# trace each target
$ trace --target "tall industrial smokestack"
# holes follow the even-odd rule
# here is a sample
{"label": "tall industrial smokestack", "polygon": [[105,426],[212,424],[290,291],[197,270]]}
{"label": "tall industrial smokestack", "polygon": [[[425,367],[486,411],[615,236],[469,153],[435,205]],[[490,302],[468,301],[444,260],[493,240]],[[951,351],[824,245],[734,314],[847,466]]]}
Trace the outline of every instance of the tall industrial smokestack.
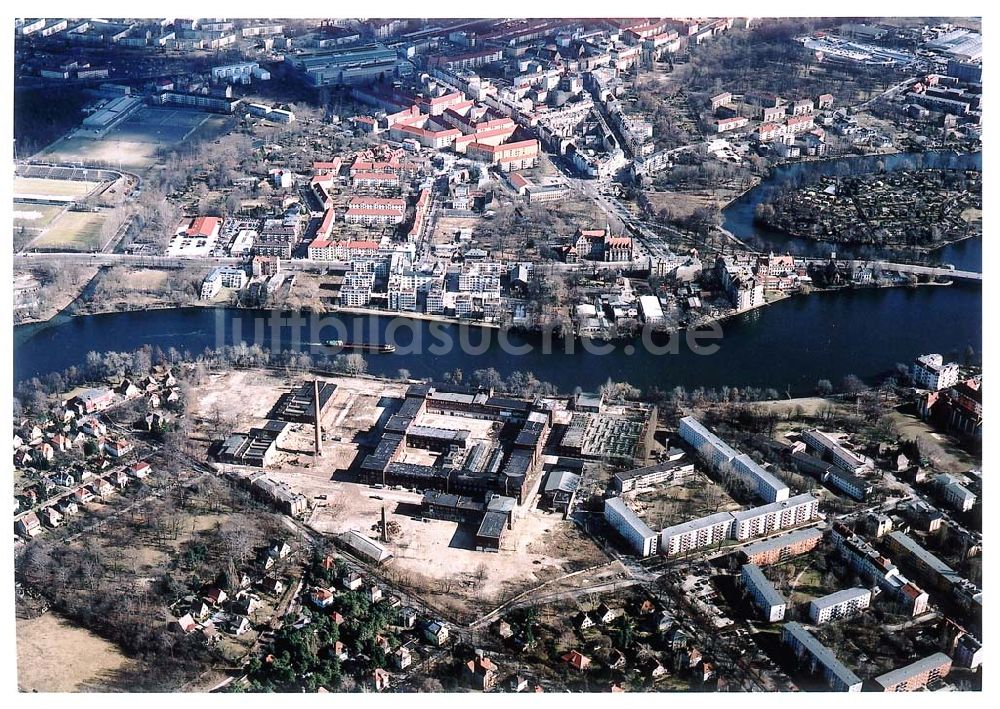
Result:
{"label": "tall industrial smokestack", "polygon": [[314,379],[314,407],[315,419],[314,423],[315,433],[315,457],[322,457],[322,440],[321,417],[321,413],[319,389],[319,381]]}
{"label": "tall industrial smokestack", "polygon": [[384,504],[381,508],[381,541],[386,544],[388,541],[387,523],[386,518],[385,507]]}

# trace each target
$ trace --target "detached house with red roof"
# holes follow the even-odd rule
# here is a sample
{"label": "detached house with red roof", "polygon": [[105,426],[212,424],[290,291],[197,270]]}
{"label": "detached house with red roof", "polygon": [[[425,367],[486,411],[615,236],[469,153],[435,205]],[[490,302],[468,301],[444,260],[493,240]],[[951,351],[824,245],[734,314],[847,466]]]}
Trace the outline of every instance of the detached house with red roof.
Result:
{"label": "detached house with red roof", "polygon": [[42,532],[41,522],[35,512],[29,512],[15,522],[15,527],[16,531],[24,536],[33,537]]}
{"label": "detached house with red roof", "polygon": [[483,655],[479,654],[476,658],[465,663],[463,670],[464,677],[469,686],[482,691],[490,691],[496,686],[499,674],[497,666],[488,658]]}
{"label": "detached house with red roof", "polygon": [[576,669],[582,671],[588,669],[591,663],[591,659],[576,650],[574,650],[562,656],[562,660]]}

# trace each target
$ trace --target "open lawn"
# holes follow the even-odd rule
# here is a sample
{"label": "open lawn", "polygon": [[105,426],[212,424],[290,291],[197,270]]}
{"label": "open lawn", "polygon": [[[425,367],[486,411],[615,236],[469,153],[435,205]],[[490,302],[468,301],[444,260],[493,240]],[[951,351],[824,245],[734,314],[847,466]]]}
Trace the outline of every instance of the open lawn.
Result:
{"label": "open lawn", "polygon": [[49,612],[30,620],[16,619],[16,635],[19,690],[27,692],[70,692],[102,689],[103,682],[130,663],[114,644]]}
{"label": "open lawn", "polygon": [[14,177],[13,193],[15,198],[38,198],[70,201],[70,200],[87,195],[101,183],[89,181],[50,179],[19,177]]}
{"label": "open lawn", "polygon": [[52,222],[48,230],[41,236],[33,242],[32,247],[38,249],[68,251],[98,251],[101,246],[101,229],[106,217],[101,212],[67,212]]}

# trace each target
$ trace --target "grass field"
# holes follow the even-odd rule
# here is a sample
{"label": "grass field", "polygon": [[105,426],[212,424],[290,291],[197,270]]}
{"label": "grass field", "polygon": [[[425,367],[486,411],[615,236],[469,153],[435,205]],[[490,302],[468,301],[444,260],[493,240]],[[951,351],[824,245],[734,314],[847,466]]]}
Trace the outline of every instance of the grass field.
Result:
{"label": "grass field", "polygon": [[29,620],[16,619],[16,636],[19,689],[28,692],[69,692],[101,688],[101,680],[125,666],[128,660],[115,645],[50,613]]}
{"label": "grass field", "polygon": [[92,191],[100,183],[96,182],[68,180],[14,177],[13,192],[15,197],[60,198],[72,198],[83,197]]}
{"label": "grass field", "polygon": [[101,246],[101,228],[106,218],[104,214],[97,212],[67,212],[54,220],[48,230],[33,243],[34,248],[57,250],[80,251],[98,251]]}
{"label": "grass field", "polygon": [[42,229],[46,227],[63,211],[64,206],[33,204],[15,202],[13,206],[13,217],[14,225],[18,227],[22,226],[34,229]]}

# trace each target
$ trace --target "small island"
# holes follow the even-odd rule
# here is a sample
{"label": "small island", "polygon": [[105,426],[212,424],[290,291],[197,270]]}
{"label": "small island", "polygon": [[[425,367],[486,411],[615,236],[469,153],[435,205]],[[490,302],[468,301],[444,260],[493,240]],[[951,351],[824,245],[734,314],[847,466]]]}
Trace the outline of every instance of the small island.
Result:
{"label": "small island", "polygon": [[930,250],[981,234],[982,176],[981,171],[936,170],[931,169],[841,177],[824,177],[820,181],[779,194],[776,199],[759,204],[754,217],[761,223],[794,236],[843,244],[868,244],[881,246],[914,247]]}

